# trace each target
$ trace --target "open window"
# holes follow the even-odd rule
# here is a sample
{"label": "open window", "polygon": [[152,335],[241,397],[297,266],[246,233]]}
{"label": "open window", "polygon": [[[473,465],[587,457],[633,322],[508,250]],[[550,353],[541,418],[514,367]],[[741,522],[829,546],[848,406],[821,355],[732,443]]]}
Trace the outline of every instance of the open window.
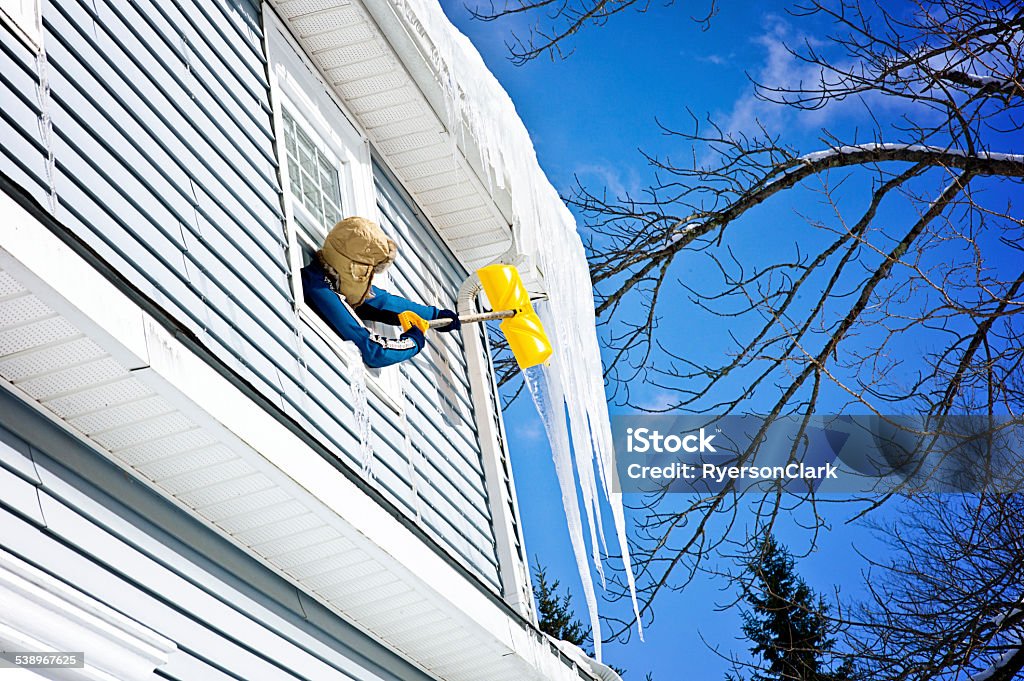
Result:
{"label": "open window", "polygon": [[[304,302],[300,270],[311,262],[330,229],[342,218],[358,214],[379,221],[378,210],[374,197],[369,145],[322,82],[305,62],[279,26],[268,37],[273,62],[271,79],[282,181],[285,194],[285,213],[292,287],[298,315],[307,327],[324,339],[350,370],[366,372],[367,388],[398,413],[402,410],[402,373],[398,367],[371,369],[364,365],[354,345],[344,340]],[[394,327],[367,322],[371,331],[392,336],[398,333]],[[374,284],[387,289],[388,279],[386,273],[375,277]]]}

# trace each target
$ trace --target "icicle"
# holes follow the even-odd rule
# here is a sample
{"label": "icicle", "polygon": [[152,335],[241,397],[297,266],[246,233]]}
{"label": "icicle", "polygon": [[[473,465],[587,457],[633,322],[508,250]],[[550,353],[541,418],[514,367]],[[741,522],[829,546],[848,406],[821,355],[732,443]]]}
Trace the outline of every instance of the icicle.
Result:
{"label": "icicle", "polygon": [[[580,489],[583,500],[590,532],[592,560],[601,579],[602,587],[606,588],[606,580],[600,554],[601,549],[608,554],[604,531],[594,467],[594,450],[586,429],[579,427],[571,427],[570,432]],[[587,423],[585,408],[581,400],[566,399],[564,410],[568,410],[569,423],[575,426]],[[578,393],[582,387],[570,385],[568,391]],[[548,305],[544,302],[537,305],[543,311]],[[560,342],[562,347],[571,347],[570,343]],[[563,395],[567,391],[560,391]]]}
{"label": "icicle", "polygon": [[45,169],[48,192],[48,206],[51,213],[56,214],[58,203],[58,197],[56,189],[56,173],[55,156],[53,144],[53,126],[50,114],[51,103],[50,90],[48,79],[48,58],[45,49],[40,48],[35,60],[36,73],[37,77],[36,94],[40,112],[38,119],[38,125],[40,133],[40,141],[46,150],[47,154]]}
{"label": "icicle", "polygon": [[[556,347],[552,363],[545,371],[550,392],[543,412],[553,450],[574,550],[588,600],[596,643],[601,640],[575,485],[578,478],[590,532],[593,561],[604,580],[597,542],[608,554],[601,522],[598,481],[610,508],[635,615],[643,639],[620,494],[613,493],[613,455],[599,346],[596,338],[593,292],[586,256],[573,217],[541,169],[531,139],[506,92],[489,71],[472,43],[448,21],[436,0],[395,0],[394,5],[438,76],[451,138],[476,142],[463,147],[476,149],[488,189],[506,189],[511,196],[513,235],[517,249],[530,259],[551,295],[544,311],[537,309]],[[532,391],[540,380],[536,371],[528,379]]]}
{"label": "icicle", "polygon": [[564,398],[556,377],[548,374],[543,367],[534,367],[524,371],[524,380],[530,392],[542,421],[550,443],[574,556],[580,575],[592,631],[596,659],[601,660],[602,641],[596,596],[588,565],[581,518],[578,505],[572,459],[564,414]]}
{"label": "icicle", "polygon": [[372,471],[371,466],[373,458],[372,433],[366,379],[366,371],[361,365],[355,364],[351,373],[351,384],[353,399],[353,406],[356,422],[357,436],[360,442],[360,460],[364,474],[368,477],[372,477]]}
{"label": "icicle", "polygon": [[407,407],[409,403],[406,396],[406,384],[408,379],[404,371],[399,367],[400,407],[400,428],[403,435],[403,446],[408,466],[408,472],[410,483],[410,491],[416,514],[417,520],[422,517],[421,501],[418,489],[418,476],[417,463],[423,459],[420,449],[413,442],[411,435],[411,424],[409,423]]}

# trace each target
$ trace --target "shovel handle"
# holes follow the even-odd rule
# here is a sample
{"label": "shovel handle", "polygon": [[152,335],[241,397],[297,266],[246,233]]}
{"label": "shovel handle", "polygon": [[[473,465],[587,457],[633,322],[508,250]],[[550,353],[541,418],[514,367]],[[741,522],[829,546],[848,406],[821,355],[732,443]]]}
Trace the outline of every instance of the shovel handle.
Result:
{"label": "shovel handle", "polygon": [[[461,315],[459,319],[462,324],[476,323],[493,320],[509,318],[515,316],[519,310],[500,310],[495,311],[465,315]],[[447,319],[437,319],[428,321],[429,328],[442,328],[451,324],[453,320]]]}

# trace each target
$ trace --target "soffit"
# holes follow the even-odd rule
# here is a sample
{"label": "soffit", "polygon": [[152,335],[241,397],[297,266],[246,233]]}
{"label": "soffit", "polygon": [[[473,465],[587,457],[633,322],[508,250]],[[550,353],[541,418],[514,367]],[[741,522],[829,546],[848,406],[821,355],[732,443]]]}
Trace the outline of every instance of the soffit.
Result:
{"label": "soffit", "polygon": [[[306,55],[367,135],[373,145],[461,262],[471,271],[490,263],[507,251],[511,243],[506,193],[480,180],[479,162],[473,163],[455,143],[440,115],[444,115],[439,86],[429,65],[408,41],[401,41],[401,26],[388,3],[375,3],[373,14],[362,3],[345,0],[284,0],[271,3]],[[389,18],[390,41],[377,21]]]}

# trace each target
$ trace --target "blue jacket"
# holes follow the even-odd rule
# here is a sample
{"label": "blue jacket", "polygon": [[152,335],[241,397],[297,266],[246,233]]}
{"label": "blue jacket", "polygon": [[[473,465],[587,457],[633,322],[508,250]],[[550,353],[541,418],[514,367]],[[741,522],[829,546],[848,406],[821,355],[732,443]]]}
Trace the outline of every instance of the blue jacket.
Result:
{"label": "blue jacket", "polygon": [[414,327],[404,333],[397,339],[387,338],[372,332],[363,324],[363,320],[399,325],[398,314],[409,309],[426,320],[437,319],[438,308],[416,303],[372,286],[373,295],[354,309],[335,291],[320,265],[314,262],[301,270],[304,296],[307,303],[344,339],[356,344],[366,365],[372,368],[385,367],[413,357],[424,347],[425,339],[422,332]]}

